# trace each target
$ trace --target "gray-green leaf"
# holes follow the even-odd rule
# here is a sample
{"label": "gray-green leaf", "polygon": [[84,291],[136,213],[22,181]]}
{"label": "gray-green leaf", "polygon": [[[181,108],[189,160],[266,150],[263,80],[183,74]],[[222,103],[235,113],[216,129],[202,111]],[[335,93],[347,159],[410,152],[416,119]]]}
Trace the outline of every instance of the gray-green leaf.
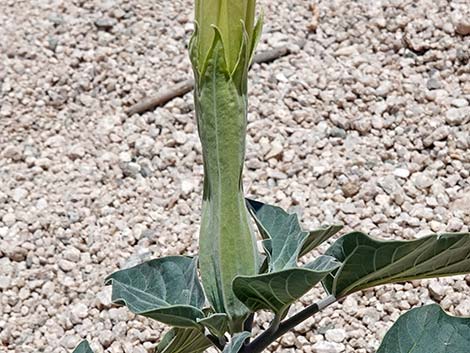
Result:
{"label": "gray-green leaf", "polygon": [[447,315],[438,305],[434,304],[410,310],[400,317],[391,329],[387,333],[377,353],[462,353],[470,351],[470,318],[460,318]]}
{"label": "gray-green leaf", "polygon": [[202,310],[205,300],[202,288],[197,277],[197,259],[183,256],[171,256],[146,262],[140,265],[113,273],[106,280],[106,284],[112,284],[112,301],[117,304],[126,305],[133,313],[143,315],[170,325],[181,327],[198,327],[196,320],[204,317]]}
{"label": "gray-green leaf", "polygon": [[222,337],[229,329],[229,320],[227,314],[223,313],[214,313],[202,319],[198,319],[197,322],[205,327],[209,329],[212,334],[218,337]]}
{"label": "gray-green leaf", "polygon": [[174,328],[167,332],[156,348],[156,353],[201,353],[214,344],[199,330],[195,329]]}
{"label": "gray-green leaf", "polygon": [[94,353],[89,344],[88,341],[84,340],[77,346],[73,352],[74,353]]}
{"label": "gray-green leaf", "polygon": [[308,232],[302,230],[298,218],[296,214],[289,214],[279,207],[269,205],[253,200],[247,199],[247,204],[250,211],[253,216],[262,236],[265,239],[263,244],[266,251],[269,263],[269,267],[268,272],[279,271],[288,268],[296,267],[298,258],[310,251],[328,239],[339,231],[343,227],[338,225],[334,225]]}
{"label": "gray-green leaf", "polygon": [[331,294],[339,298],[359,290],[388,283],[427,278],[456,275],[470,273],[470,233],[452,233],[431,235],[412,241],[379,241],[357,231],[346,235],[337,241],[327,250],[326,254],[335,258],[342,263],[341,267],[323,280],[324,287]]}
{"label": "gray-green leaf", "polygon": [[253,36],[250,44],[249,53],[249,63],[251,64],[253,61],[255,50],[258,43],[261,37],[263,26],[264,18],[264,14],[261,14],[256,23],[255,28],[254,26]]}
{"label": "gray-green leaf", "polygon": [[250,333],[246,331],[244,331],[234,335],[229,343],[224,348],[222,353],[238,353],[242,347],[245,341],[250,335]]}
{"label": "gray-green leaf", "polygon": [[282,316],[291,304],[297,300],[318,283],[329,273],[341,266],[334,258],[327,256],[321,256],[314,261],[300,268],[292,268],[280,271],[252,276],[240,276],[236,277],[233,283],[233,289],[238,298],[248,307],[253,311],[264,309],[271,310],[279,316]]}

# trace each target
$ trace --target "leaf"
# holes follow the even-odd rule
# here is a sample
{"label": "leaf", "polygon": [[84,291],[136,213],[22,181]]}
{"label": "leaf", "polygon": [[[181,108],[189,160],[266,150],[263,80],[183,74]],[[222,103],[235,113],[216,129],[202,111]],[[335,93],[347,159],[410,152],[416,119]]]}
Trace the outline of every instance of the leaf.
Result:
{"label": "leaf", "polygon": [[289,214],[280,208],[252,200],[247,199],[247,204],[257,224],[261,234],[264,239],[263,244],[267,258],[267,272],[259,275],[238,276],[234,279],[233,288],[236,296],[249,308],[254,311],[262,309],[271,310],[281,317],[286,313],[290,305],[313,287],[332,271],[338,268],[339,264],[331,257],[323,256],[300,268],[296,264],[299,257],[319,245],[342,228],[338,226],[332,226],[310,232],[302,230],[296,214]]}
{"label": "leaf", "polygon": [[199,330],[195,329],[174,328],[167,332],[156,348],[156,353],[201,353],[214,344]]}
{"label": "leaf", "polygon": [[232,71],[231,74],[232,81],[236,84],[240,95],[242,95],[247,92],[247,78],[249,63],[248,41],[249,41],[247,34],[245,30],[245,25],[241,22],[242,29],[243,27],[241,46],[239,50],[237,62]]}
{"label": "leaf", "polygon": [[83,340],[75,349],[72,353],[94,353],[89,344],[87,340]]}
{"label": "leaf", "polygon": [[190,39],[188,47],[189,55],[191,62],[192,65],[194,69],[193,71],[195,78],[195,82],[199,82],[200,74],[199,76],[201,62],[199,61],[199,57],[198,48],[200,36],[199,35],[199,25],[195,20],[194,25],[195,27]]}
{"label": "leaf", "polygon": [[412,241],[383,241],[374,239],[361,232],[354,232],[346,235],[338,240],[327,250],[326,254],[335,258],[342,263],[341,267],[323,280],[323,284],[326,290],[338,298],[363,289],[383,284],[418,279],[465,274],[470,272],[470,233],[451,233],[431,235]]}
{"label": "leaf", "polygon": [[248,331],[244,331],[234,335],[229,343],[224,348],[222,353],[238,353],[242,347],[245,341],[251,335]]}
{"label": "leaf", "polygon": [[281,316],[286,312],[290,305],[296,301],[324,278],[330,272],[338,268],[340,264],[333,257],[321,256],[314,261],[300,268],[292,268],[276,272],[251,276],[240,276],[236,277],[233,283],[234,292],[241,301],[249,308],[253,311],[264,309],[270,310]]}
{"label": "leaf", "polygon": [[106,284],[112,284],[112,302],[119,304],[126,305],[133,313],[149,317],[167,324],[180,327],[198,327],[196,320],[204,317],[202,310],[205,300],[202,288],[197,277],[197,259],[183,256],[170,256],[146,262],[140,265],[113,273],[106,280]]}
{"label": "leaf", "polygon": [[462,353],[470,351],[470,318],[460,318],[447,315],[438,305],[434,304],[413,309],[402,315],[388,332],[377,352],[378,353]]}
{"label": "leaf", "polygon": [[254,200],[247,199],[248,207],[252,214],[259,229],[261,234],[265,240],[263,243],[266,251],[269,263],[269,267],[268,272],[279,271],[288,268],[296,267],[298,258],[310,251],[328,239],[340,230],[343,226],[334,225],[309,232],[302,230],[298,218],[296,214],[289,214],[280,208],[275,206],[268,205]]}
{"label": "leaf", "polygon": [[212,334],[218,337],[222,337],[229,329],[228,320],[228,316],[223,313],[214,313],[202,319],[198,319],[197,322],[210,330]]}
{"label": "leaf", "polygon": [[331,225],[324,228],[321,228],[316,230],[310,231],[307,238],[303,244],[299,257],[301,257],[308,253],[329,239],[341,230],[344,227],[341,225]]}
{"label": "leaf", "polygon": [[256,48],[260,40],[262,33],[263,26],[264,20],[264,13],[261,13],[261,14],[257,20],[253,32],[253,37],[252,35],[249,51],[249,63],[250,65],[253,61],[254,56]]}

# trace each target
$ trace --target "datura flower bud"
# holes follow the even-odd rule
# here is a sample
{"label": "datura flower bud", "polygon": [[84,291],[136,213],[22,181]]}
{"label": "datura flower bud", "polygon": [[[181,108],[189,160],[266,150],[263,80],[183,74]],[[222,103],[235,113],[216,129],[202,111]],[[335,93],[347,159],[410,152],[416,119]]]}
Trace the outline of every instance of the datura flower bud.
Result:
{"label": "datura flower bud", "polygon": [[240,55],[240,51],[245,35],[248,43],[252,41],[254,29],[255,8],[256,0],[196,0],[196,9],[195,20],[199,28],[199,34],[198,57],[199,62],[203,62],[207,56],[213,43],[214,37],[214,26],[219,30],[224,47],[226,64],[229,70],[233,71]]}
{"label": "datura flower bud", "polygon": [[255,237],[251,226],[244,198],[242,176],[244,160],[247,117],[247,73],[257,41],[261,32],[261,20],[254,27],[255,0],[196,0],[196,28],[190,44],[190,54],[195,76],[194,98],[198,129],[202,147],[204,168],[204,179],[202,213],[199,243],[200,251],[199,259],[203,285],[209,302],[216,312],[225,313],[229,321],[231,331],[236,332],[241,330],[249,311],[236,297],[232,289],[232,282],[237,275],[254,275],[258,268],[258,256]]}

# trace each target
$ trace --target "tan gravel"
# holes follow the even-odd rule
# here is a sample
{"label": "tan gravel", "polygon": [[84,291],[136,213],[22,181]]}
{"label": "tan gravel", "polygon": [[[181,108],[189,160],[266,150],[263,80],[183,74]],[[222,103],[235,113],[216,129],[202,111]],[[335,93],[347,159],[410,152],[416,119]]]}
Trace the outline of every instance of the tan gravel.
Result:
{"label": "tan gravel", "polygon": [[[144,97],[191,76],[186,47],[192,28],[192,0],[1,0],[0,13],[0,352],[70,352],[82,338],[88,338],[97,352],[150,353],[161,335],[161,326],[146,319],[137,319],[125,309],[109,306],[109,288],[103,288],[103,277],[116,270],[155,256],[196,253],[201,196],[202,161],[190,93],[142,116],[126,117],[125,109]],[[260,1],[267,17],[260,50],[289,43],[296,52],[271,64],[254,65],[250,74],[251,90],[245,187],[249,195],[300,213],[306,227],[334,222],[384,238],[411,239],[431,232],[468,231],[470,222],[470,38],[462,29],[470,15],[467,1],[421,0],[366,1],[324,0],[311,7],[310,0],[272,1]],[[387,329],[402,311],[435,300],[453,314],[470,315],[469,281],[459,278],[391,285],[353,295],[297,328],[297,335],[290,334],[272,346],[276,351],[313,353],[374,352]],[[323,295],[319,287],[304,298],[297,309]],[[307,42],[302,49],[294,47],[304,38]]]}

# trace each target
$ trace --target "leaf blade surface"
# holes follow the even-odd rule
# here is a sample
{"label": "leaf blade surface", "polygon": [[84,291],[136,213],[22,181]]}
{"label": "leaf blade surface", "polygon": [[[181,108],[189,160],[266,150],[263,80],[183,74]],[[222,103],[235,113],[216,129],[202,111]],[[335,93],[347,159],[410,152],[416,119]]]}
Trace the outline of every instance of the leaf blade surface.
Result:
{"label": "leaf blade surface", "polygon": [[340,266],[340,264],[332,258],[327,256],[321,256],[314,261],[302,267],[294,268],[252,276],[239,276],[235,278],[233,285],[234,291],[238,298],[248,307],[253,311],[265,309],[270,310],[280,316],[284,314],[292,303],[296,301],[323,279],[326,275]]}
{"label": "leaf blade surface", "polygon": [[185,328],[174,328],[167,332],[156,348],[156,353],[201,353],[214,344],[198,329]]}
{"label": "leaf blade surface", "polygon": [[90,346],[88,341],[87,340],[83,340],[74,350],[73,353],[94,353]]}
{"label": "leaf blade surface", "polygon": [[225,347],[222,352],[223,353],[238,353],[243,346],[243,345],[245,341],[250,335],[250,333],[246,331],[242,331],[244,332],[237,333],[233,336],[231,340]]}
{"label": "leaf blade surface", "polygon": [[106,284],[112,284],[112,299],[113,303],[127,306],[133,313],[149,317],[167,324],[180,327],[198,327],[196,320],[204,317],[202,310],[205,300],[202,288],[197,277],[197,259],[181,256],[170,256],[149,261],[131,268],[115,272],[106,279]]}
{"label": "leaf blade surface", "polygon": [[304,255],[337,233],[343,227],[338,225],[327,226],[310,232],[303,230],[296,214],[290,214],[279,207],[266,204],[255,200],[247,199],[247,205],[264,239],[263,244],[265,248],[269,262],[268,271],[273,272],[283,270],[287,268],[296,267],[298,258]]}
{"label": "leaf blade surface", "polygon": [[212,334],[218,337],[222,337],[229,329],[229,320],[227,314],[223,313],[213,313],[209,315],[202,319],[198,319],[197,322],[210,330]]}
{"label": "leaf blade surface", "polygon": [[383,284],[411,280],[465,274],[470,272],[470,233],[450,233],[430,235],[416,240],[408,241],[386,241],[374,239],[363,233],[354,232],[346,235],[338,240],[327,250],[326,255],[332,256],[342,263],[341,267],[323,280],[323,285],[328,292],[339,298],[360,290]]}
{"label": "leaf blade surface", "polygon": [[460,318],[451,316],[447,314],[441,309],[439,305],[434,304],[413,309],[402,315],[387,333],[377,353],[462,353],[470,351],[470,318]]}

